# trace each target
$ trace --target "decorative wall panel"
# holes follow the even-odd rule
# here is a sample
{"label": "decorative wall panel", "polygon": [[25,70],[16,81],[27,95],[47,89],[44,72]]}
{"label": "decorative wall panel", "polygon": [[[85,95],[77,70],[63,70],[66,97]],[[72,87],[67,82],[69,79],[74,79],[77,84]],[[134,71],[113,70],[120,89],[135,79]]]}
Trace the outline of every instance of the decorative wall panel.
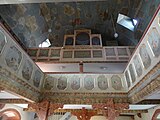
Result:
{"label": "decorative wall panel", "polygon": [[134,57],[134,64],[138,78],[139,77],[142,75],[142,66],[139,59],[137,55]]}
{"label": "decorative wall panel", "polygon": [[70,78],[71,82],[71,88],[74,90],[78,90],[80,87],[80,77],[76,76],[73,76]]}
{"label": "decorative wall panel", "polygon": [[146,69],[151,65],[151,59],[148,53],[147,52],[146,45],[144,43],[140,48],[139,54],[140,54],[145,70]]}
{"label": "decorative wall panel", "polygon": [[123,88],[121,78],[117,75],[113,75],[111,78],[112,87],[116,90],[121,90]]}
{"label": "decorative wall panel", "polygon": [[1,54],[4,47],[7,41],[6,42],[6,37],[2,31],[0,29],[0,54]]}
{"label": "decorative wall panel", "polygon": [[24,79],[29,80],[30,80],[32,74],[33,68],[33,67],[32,63],[28,60],[26,58],[25,63],[22,69],[22,75]]}
{"label": "decorative wall panel", "polygon": [[127,49],[125,48],[118,48],[117,52],[118,50],[118,55],[121,56],[128,56]]}
{"label": "decorative wall panel", "polygon": [[[34,101],[37,101],[40,93],[40,89],[43,81],[43,77],[44,75],[42,72],[30,58],[20,46],[16,43],[14,39],[4,27],[0,22],[0,54],[1,52],[0,59],[0,71],[1,76],[0,80],[1,82],[0,87],[5,87],[6,90],[14,92],[14,93],[27,98]],[[37,51],[33,54],[35,55],[35,54]],[[3,30],[3,34],[2,32]]]}
{"label": "decorative wall panel", "polygon": [[107,79],[104,75],[100,75],[100,77],[99,75],[97,79],[98,85],[98,87],[102,90],[106,90],[108,87],[108,83]]}
{"label": "decorative wall panel", "polygon": [[149,33],[148,38],[149,45],[151,46],[151,47],[156,58],[157,57],[160,55],[160,33],[158,33],[158,31],[154,26],[154,29],[153,27]]}
{"label": "decorative wall panel", "polygon": [[42,57],[48,57],[48,54],[49,50],[47,49],[41,49],[39,52],[39,56]]}
{"label": "decorative wall panel", "polygon": [[[139,45],[134,53],[134,54],[131,59],[126,68],[125,72],[129,71],[130,72],[130,76],[133,84],[131,85],[130,89],[135,85],[137,84],[135,83],[140,83],[141,80],[157,65],[160,61],[160,29],[158,23],[160,12],[160,8],[159,6],[155,14],[152,19],[152,20],[141,39],[141,43],[139,43]],[[148,83],[143,83],[143,86],[140,88],[145,87],[144,84],[150,84]]]}
{"label": "decorative wall panel", "polygon": [[47,90],[52,90],[54,86],[54,81],[57,81],[57,79],[58,78],[54,77],[47,76],[45,79],[44,88]]}
{"label": "decorative wall panel", "polygon": [[93,76],[89,75],[87,75],[84,79],[84,88],[88,90],[92,90],[94,87],[94,80]]}
{"label": "decorative wall panel", "polygon": [[36,70],[34,75],[33,82],[34,86],[39,87],[41,79],[42,79],[42,72],[41,72],[38,70]]}
{"label": "decorative wall panel", "polygon": [[86,51],[88,50],[84,51],[85,50],[81,51],[75,51],[74,53],[74,57],[77,58],[91,58],[91,51]]}
{"label": "decorative wall panel", "polygon": [[[57,47],[39,48],[30,48],[27,50],[29,55],[30,55],[33,60],[35,60],[35,62],[41,62],[46,60],[47,61],[55,61],[59,62],[64,61],[70,62],[68,61],[82,61],[83,58],[83,61],[119,61],[123,61],[127,62],[129,59],[132,53],[131,54],[130,49],[134,49],[136,47],[132,46],[114,46],[110,47],[104,46],[106,47],[101,47],[101,48],[94,45],[95,46],[87,46],[89,47],[83,46],[73,46],[75,47],[67,46],[66,48],[66,46],[62,48],[63,47]],[[121,53],[122,50],[122,55]]]}
{"label": "decorative wall panel", "polygon": [[102,50],[93,50],[93,58],[103,58],[103,54]]}
{"label": "decorative wall panel", "polygon": [[131,63],[129,66],[129,70],[132,82],[133,84],[135,82],[136,78],[135,72],[133,68],[133,65]]}
{"label": "decorative wall panel", "polygon": [[62,76],[58,78],[58,82],[57,87],[59,90],[65,90],[63,89],[67,88],[67,78],[63,76]]}
{"label": "decorative wall panel", "polygon": [[128,89],[131,85],[129,75],[127,70],[125,73],[125,76],[128,87]]}
{"label": "decorative wall panel", "polygon": [[106,56],[116,56],[114,49],[115,48],[106,48]]}
{"label": "decorative wall panel", "polygon": [[22,59],[22,54],[18,49],[16,46],[10,46],[10,48],[9,48],[5,57],[5,60],[8,67],[15,71],[17,71],[19,66]]}
{"label": "decorative wall panel", "polygon": [[63,54],[63,58],[72,58],[72,51],[64,51]]}
{"label": "decorative wall panel", "polygon": [[53,49],[52,51],[51,49],[51,53],[50,57],[60,57],[60,49]]}
{"label": "decorative wall panel", "polygon": [[84,92],[88,93],[92,92],[92,93],[96,92],[100,93],[115,92],[126,92],[127,88],[126,84],[125,83],[125,79],[123,75],[121,74],[117,75],[107,74],[49,74],[48,76],[47,74],[44,83],[44,89],[48,92],[76,92],[80,93]]}

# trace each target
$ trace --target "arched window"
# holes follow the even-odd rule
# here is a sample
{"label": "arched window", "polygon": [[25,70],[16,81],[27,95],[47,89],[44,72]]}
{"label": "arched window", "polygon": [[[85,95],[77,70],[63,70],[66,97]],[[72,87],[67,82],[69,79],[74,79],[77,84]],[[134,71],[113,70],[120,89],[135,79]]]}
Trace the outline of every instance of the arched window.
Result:
{"label": "arched window", "polygon": [[5,120],[21,120],[21,118],[20,114],[17,110],[13,109],[7,109],[0,112],[0,119]]}
{"label": "arched window", "polygon": [[152,118],[152,120],[160,120],[160,109],[157,109],[153,115]]}

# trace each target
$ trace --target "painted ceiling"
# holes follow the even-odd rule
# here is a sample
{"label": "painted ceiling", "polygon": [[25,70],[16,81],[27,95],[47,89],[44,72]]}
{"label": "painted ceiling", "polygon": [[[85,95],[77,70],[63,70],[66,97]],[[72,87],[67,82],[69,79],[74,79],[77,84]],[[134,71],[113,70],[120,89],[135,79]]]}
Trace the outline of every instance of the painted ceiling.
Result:
{"label": "painted ceiling", "polygon": [[[53,46],[61,47],[63,44],[63,38],[65,34],[73,34],[74,29],[91,29],[93,33],[98,33],[102,35],[103,46],[105,46],[108,41],[116,40],[118,43],[118,45],[136,45],[140,39],[143,33],[157,8],[160,3],[160,0],[105,0],[107,1],[95,2],[97,1],[87,2],[79,2],[57,3],[50,3],[22,4],[4,5],[0,5],[0,15],[5,22],[10,26],[12,30],[26,47],[36,47],[48,38]],[[120,13],[136,19],[138,20],[138,25],[135,31],[133,32],[117,24],[116,24],[118,13]],[[120,36],[116,39],[114,39],[113,34],[114,34],[113,25],[111,19],[111,15],[113,16],[113,20],[116,27],[116,30]],[[48,30],[52,30],[49,32]]]}

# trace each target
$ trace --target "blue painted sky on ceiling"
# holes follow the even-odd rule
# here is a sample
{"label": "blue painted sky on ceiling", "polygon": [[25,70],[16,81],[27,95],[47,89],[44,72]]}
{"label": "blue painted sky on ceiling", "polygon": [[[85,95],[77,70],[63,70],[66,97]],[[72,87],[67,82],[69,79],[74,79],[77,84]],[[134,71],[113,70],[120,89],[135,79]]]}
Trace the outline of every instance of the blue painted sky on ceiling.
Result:
{"label": "blue painted sky on ceiling", "polygon": [[[119,45],[136,45],[142,34],[144,30],[148,24],[160,1],[156,0],[143,0],[141,5],[139,0],[109,0],[101,2],[81,2],[59,3],[53,3],[33,4],[29,4],[7,5],[0,5],[0,14],[2,17],[9,25],[13,31],[19,38],[26,47],[35,47],[37,46],[48,38],[50,39],[52,46],[63,46],[63,40],[64,34],[73,34],[74,29],[91,29],[93,33],[97,33],[102,34],[103,45],[106,45],[106,41],[114,40],[113,36],[114,32],[112,23],[111,18],[111,14],[113,15],[113,19],[116,26],[116,30],[119,34],[118,41]],[[140,21],[136,31],[132,32],[116,24],[118,13],[126,15],[132,18],[136,17]],[[49,34],[48,29],[52,30]]]}

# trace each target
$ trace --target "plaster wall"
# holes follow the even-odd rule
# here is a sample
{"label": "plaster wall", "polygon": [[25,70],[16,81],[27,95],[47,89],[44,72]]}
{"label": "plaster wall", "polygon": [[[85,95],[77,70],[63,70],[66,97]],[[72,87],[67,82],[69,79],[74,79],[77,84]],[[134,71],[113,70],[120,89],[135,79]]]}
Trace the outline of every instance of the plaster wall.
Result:
{"label": "plaster wall", "polygon": [[[127,84],[126,84],[124,76],[121,74],[89,74],[91,75],[83,74],[76,74],[72,75],[68,74],[50,74],[48,75],[50,76],[46,77],[44,87],[47,91],[55,92],[64,91],[64,90],[68,92],[92,92],[92,93],[96,92],[100,93],[115,92],[125,92],[129,89],[127,89]],[[115,82],[111,82],[115,79],[113,78],[116,78]],[[102,77],[102,79],[97,79],[100,77]],[[86,80],[89,80],[89,82],[86,82]],[[63,86],[62,84],[63,82]]]}

